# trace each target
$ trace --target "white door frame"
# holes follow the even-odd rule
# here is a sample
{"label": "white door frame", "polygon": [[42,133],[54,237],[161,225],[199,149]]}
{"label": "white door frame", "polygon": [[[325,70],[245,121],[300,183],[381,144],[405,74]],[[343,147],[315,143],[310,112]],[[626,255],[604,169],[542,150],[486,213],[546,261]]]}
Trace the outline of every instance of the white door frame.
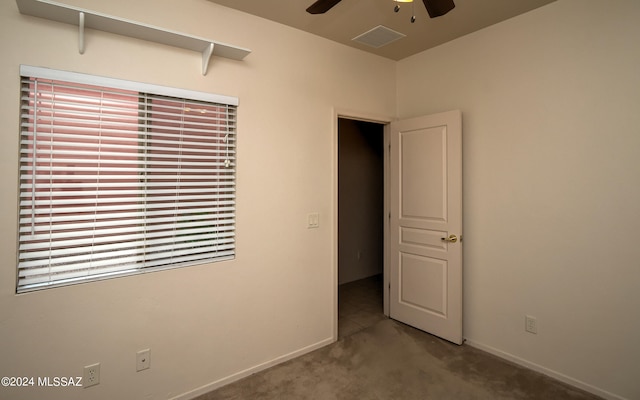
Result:
{"label": "white door frame", "polygon": [[396,118],[351,110],[337,109],[334,108],[333,117],[333,165],[332,176],[333,180],[332,184],[333,188],[333,207],[332,217],[333,229],[332,233],[333,241],[332,245],[333,273],[333,341],[337,341],[338,337],[338,142],[338,122],[339,118],[363,121],[376,123],[384,125],[383,139],[385,148],[384,155],[384,214],[380,217],[384,219],[384,239],[383,284],[384,288],[383,309],[384,315],[389,316],[389,272],[390,268],[389,239],[389,219],[383,217],[389,215],[390,209],[389,170],[389,161],[390,123]]}

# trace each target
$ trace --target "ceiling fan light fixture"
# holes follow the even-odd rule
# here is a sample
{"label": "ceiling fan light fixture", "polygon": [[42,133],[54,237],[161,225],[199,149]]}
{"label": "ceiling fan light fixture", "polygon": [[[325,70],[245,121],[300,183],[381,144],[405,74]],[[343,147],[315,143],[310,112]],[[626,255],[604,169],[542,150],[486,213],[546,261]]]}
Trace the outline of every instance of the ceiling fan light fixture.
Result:
{"label": "ceiling fan light fixture", "polygon": [[398,13],[400,9],[400,4],[397,3],[413,3],[413,0],[393,0],[395,4],[394,8],[394,12]]}
{"label": "ceiling fan light fixture", "polygon": [[[455,5],[453,0],[422,0],[431,18],[435,18],[446,14],[453,9]],[[322,14],[328,11],[340,2],[342,0],[317,0],[305,10],[311,14]],[[395,3],[394,11],[398,12],[400,8],[399,3],[414,3],[414,0],[393,0]]]}

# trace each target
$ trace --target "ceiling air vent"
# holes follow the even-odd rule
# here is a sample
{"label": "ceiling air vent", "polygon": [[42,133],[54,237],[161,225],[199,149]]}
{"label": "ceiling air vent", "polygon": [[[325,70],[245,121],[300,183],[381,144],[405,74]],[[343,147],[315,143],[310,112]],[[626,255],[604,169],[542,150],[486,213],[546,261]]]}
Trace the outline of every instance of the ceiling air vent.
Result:
{"label": "ceiling air vent", "polygon": [[352,40],[375,48],[379,48],[406,36],[406,35],[381,25],[376,27],[353,38]]}

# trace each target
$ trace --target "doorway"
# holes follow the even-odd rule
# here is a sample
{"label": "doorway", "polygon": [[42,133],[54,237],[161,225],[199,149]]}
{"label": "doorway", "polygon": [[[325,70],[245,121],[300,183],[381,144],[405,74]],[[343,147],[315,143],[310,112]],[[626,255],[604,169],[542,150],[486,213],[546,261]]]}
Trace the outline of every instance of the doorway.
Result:
{"label": "doorway", "polygon": [[383,311],[384,231],[384,137],[385,125],[382,123],[339,117],[338,122],[338,338],[343,338],[368,327],[385,318]]}
{"label": "doorway", "polygon": [[[382,319],[387,316],[459,344],[462,340],[462,129],[462,114],[457,110],[394,121],[395,122],[337,115],[335,128],[336,192],[336,229],[335,266],[337,316],[334,331],[335,338],[345,337],[340,332],[340,323],[344,321],[344,304],[340,300],[340,287],[378,274],[375,259],[382,262],[383,315],[375,314]],[[382,182],[382,191],[353,190],[364,181],[371,181],[369,175],[353,178],[350,174],[371,170],[382,171],[378,183]],[[367,148],[382,161],[382,168],[370,166],[365,156],[343,157],[350,147],[361,150]],[[377,220],[382,228],[382,239],[367,247],[356,240],[372,236],[367,224]],[[365,218],[352,218],[378,200],[382,202],[382,211],[374,211],[370,220]],[[377,253],[370,265],[364,261],[365,256]],[[358,275],[353,271],[362,271],[361,266],[368,268]],[[361,146],[355,146],[345,140],[352,140]]]}

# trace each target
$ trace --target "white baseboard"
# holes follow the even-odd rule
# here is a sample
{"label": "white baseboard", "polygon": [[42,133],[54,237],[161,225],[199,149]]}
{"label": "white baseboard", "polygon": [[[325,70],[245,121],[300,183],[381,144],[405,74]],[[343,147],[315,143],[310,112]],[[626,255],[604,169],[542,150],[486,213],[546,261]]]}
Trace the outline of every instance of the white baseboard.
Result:
{"label": "white baseboard", "polygon": [[556,371],[534,363],[511,354],[481,343],[466,339],[465,343],[471,346],[512,362],[519,365],[551,377],[572,386],[601,397],[608,400],[630,400],[623,397],[601,389],[589,384],[573,378]]}
{"label": "white baseboard", "polygon": [[273,366],[303,355],[335,342],[335,338],[328,338],[321,341],[303,348],[284,355],[233,374],[210,383],[175,397],[171,398],[171,400],[190,400],[204,394],[253,374],[261,371]]}

